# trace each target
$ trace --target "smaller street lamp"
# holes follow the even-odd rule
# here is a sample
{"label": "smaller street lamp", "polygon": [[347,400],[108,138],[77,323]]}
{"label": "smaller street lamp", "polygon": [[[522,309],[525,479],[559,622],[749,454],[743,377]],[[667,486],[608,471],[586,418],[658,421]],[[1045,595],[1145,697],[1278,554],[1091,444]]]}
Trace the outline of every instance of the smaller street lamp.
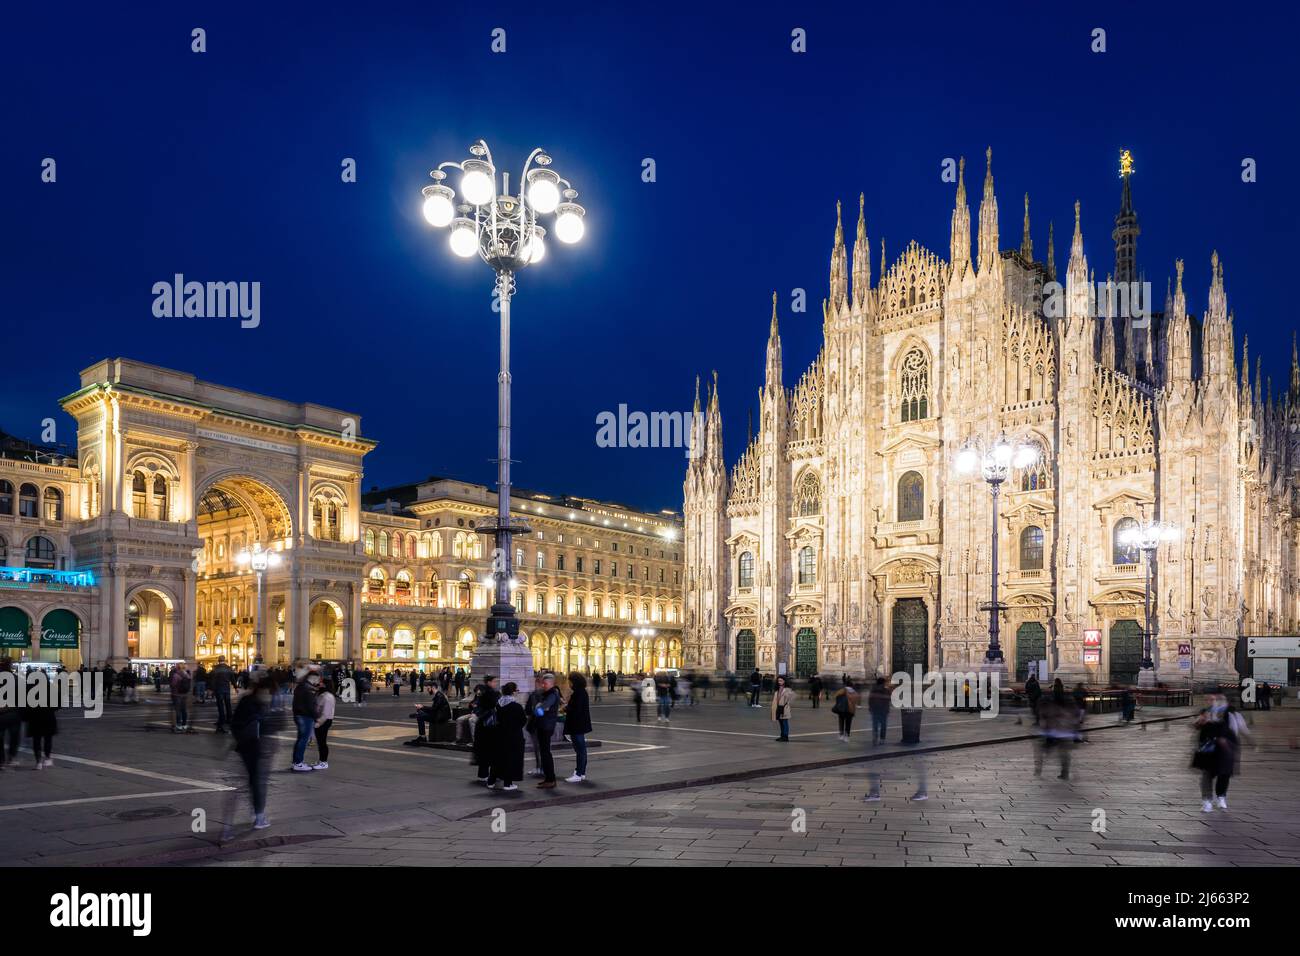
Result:
{"label": "smaller street lamp", "polygon": [[1145,579],[1144,584],[1145,608],[1144,655],[1139,668],[1138,687],[1155,687],[1156,677],[1153,655],[1153,593],[1152,580],[1155,568],[1156,554],[1161,543],[1176,540],[1178,536],[1176,526],[1152,519],[1141,521],[1120,533],[1120,544],[1140,549],[1144,556]]}
{"label": "smaller street lamp", "polygon": [[241,566],[248,566],[255,572],[257,587],[256,627],[254,636],[255,662],[260,662],[262,658],[263,637],[262,624],[262,586],[264,573],[270,568],[277,567],[283,562],[278,552],[265,550],[260,542],[255,542],[250,550],[246,549],[239,552],[235,560]]}
{"label": "smaller street lamp", "polygon": [[1034,445],[1012,440],[1003,433],[988,446],[975,439],[969,440],[959,451],[956,457],[956,468],[962,475],[979,473],[989,486],[992,500],[991,583],[991,601],[979,607],[989,612],[989,646],[985,656],[984,669],[998,672],[1004,680],[1007,676],[1005,660],[1000,644],[1000,613],[1008,607],[998,601],[999,548],[998,499],[1002,483],[1009,477],[1011,470],[1031,467],[1038,461],[1038,451]]}

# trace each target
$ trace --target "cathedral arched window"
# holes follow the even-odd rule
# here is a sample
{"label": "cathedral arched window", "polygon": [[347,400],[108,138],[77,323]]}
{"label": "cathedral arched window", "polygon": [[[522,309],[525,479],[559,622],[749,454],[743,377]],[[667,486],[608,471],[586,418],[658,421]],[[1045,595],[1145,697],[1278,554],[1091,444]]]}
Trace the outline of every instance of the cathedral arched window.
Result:
{"label": "cathedral arched window", "polygon": [[152,516],[155,520],[166,521],[169,517],[167,480],[163,475],[159,474],[154,476],[153,485],[153,512]]}
{"label": "cathedral arched window", "polygon": [[374,556],[376,548],[376,537],[373,529],[366,529],[364,540],[364,549],[366,554]]}
{"label": "cathedral arched window", "polygon": [[796,513],[801,516],[812,516],[820,514],[821,496],[821,486],[817,473],[810,469],[803,473],[795,490],[795,501]]}
{"label": "cathedral arched window", "polygon": [[1021,570],[1039,570],[1043,569],[1044,543],[1044,535],[1042,527],[1030,526],[1022,530],[1020,537],[1020,545],[1019,566]]}
{"label": "cathedral arched window", "polygon": [[752,552],[746,551],[741,554],[739,559],[738,578],[738,586],[741,588],[752,588],[753,584],[754,570],[754,557]]}
{"label": "cathedral arched window", "polygon": [[133,473],[132,484],[132,506],[133,516],[137,518],[147,518],[148,496],[145,475],[141,470]]}
{"label": "cathedral arched window", "polygon": [[899,522],[923,520],[925,501],[924,480],[918,472],[910,471],[900,477],[898,484],[897,518]]}
{"label": "cathedral arched window", "polygon": [[815,585],[817,572],[815,550],[810,546],[805,546],[798,552],[798,584],[803,585]]}
{"label": "cathedral arched window", "polygon": [[1113,564],[1118,565],[1138,564],[1140,557],[1140,553],[1136,543],[1130,543],[1125,540],[1126,532],[1137,527],[1137,521],[1130,517],[1125,517],[1116,522],[1113,529],[1112,541],[1113,545]]}
{"label": "cathedral arched window", "polygon": [[929,417],[929,387],[930,383],[929,362],[924,352],[919,348],[913,348],[906,354],[900,367],[899,380],[899,393],[902,423],[925,419]]}
{"label": "cathedral arched window", "polygon": [[1041,442],[1034,440],[1027,442],[1034,448],[1035,456],[1033,463],[1020,471],[1019,480],[1020,491],[1030,491],[1043,490],[1050,487],[1050,474],[1048,458]]}

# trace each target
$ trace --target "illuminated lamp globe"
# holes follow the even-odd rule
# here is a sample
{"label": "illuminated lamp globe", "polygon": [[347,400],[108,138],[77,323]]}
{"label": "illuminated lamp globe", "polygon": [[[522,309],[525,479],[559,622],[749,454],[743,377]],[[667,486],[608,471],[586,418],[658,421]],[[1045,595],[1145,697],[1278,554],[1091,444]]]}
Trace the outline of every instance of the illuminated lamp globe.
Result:
{"label": "illuminated lamp globe", "polygon": [[1013,466],[1018,469],[1024,469],[1033,466],[1038,461],[1038,454],[1036,449],[1031,445],[1023,445],[1016,450],[1013,462]]}
{"label": "illuminated lamp globe", "polygon": [[453,201],[454,193],[449,187],[438,185],[426,186],[423,191],[425,197],[422,209],[423,214],[426,220],[430,225],[441,228],[449,225],[455,215],[455,209]]}
{"label": "illuminated lamp globe", "polygon": [[586,228],[583,219],[585,212],[582,206],[575,203],[564,203],[557,207],[558,216],[555,225],[555,234],[559,240],[568,244],[577,243],[583,236]]}
{"label": "illuminated lamp globe", "polygon": [[493,180],[490,172],[491,168],[486,162],[478,160],[468,160],[463,163],[464,174],[461,180],[460,188],[461,194],[467,202],[473,205],[482,206],[490,203],[494,195]]}
{"label": "illuminated lamp globe", "polygon": [[560,203],[561,197],[556,174],[548,170],[538,169],[529,174],[530,185],[528,193],[529,201],[537,213],[548,214],[554,211]]}
{"label": "illuminated lamp globe", "polygon": [[454,222],[450,237],[450,245],[453,252],[458,256],[465,258],[473,256],[478,251],[478,242],[476,230],[473,221],[466,218],[459,218]]}
{"label": "illuminated lamp globe", "polygon": [[537,264],[545,257],[545,244],[544,239],[546,231],[539,226],[535,226],[531,237],[524,243],[521,256],[528,264]]}
{"label": "illuminated lamp globe", "polygon": [[963,473],[973,473],[979,464],[979,456],[975,449],[971,447],[965,447],[958,452],[956,459],[956,466],[958,470]]}

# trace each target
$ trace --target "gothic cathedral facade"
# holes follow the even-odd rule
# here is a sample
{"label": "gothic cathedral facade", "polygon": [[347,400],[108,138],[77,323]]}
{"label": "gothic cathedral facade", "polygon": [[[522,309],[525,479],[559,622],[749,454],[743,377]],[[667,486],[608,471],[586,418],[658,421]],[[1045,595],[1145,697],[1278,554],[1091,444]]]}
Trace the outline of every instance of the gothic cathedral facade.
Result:
{"label": "gothic cathedral facade", "polygon": [[[866,676],[922,668],[974,669],[988,648],[990,576],[999,567],[1002,647],[1014,679],[1023,680],[1030,661],[1046,661],[1052,675],[1096,685],[1134,683],[1143,653],[1146,589],[1142,556],[1124,534],[1138,522],[1159,519],[1178,531],[1155,551],[1153,649],[1158,681],[1181,686],[1235,679],[1234,652],[1238,635],[1294,632],[1298,615],[1293,469],[1300,458],[1300,369],[1293,354],[1290,388],[1279,400],[1250,382],[1247,355],[1238,366],[1221,262],[1212,256],[1207,308],[1199,318],[1188,313],[1181,259],[1160,311],[1117,307],[1116,289],[1135,282],[1138,224],[1125,165],[1121,209],[1115,220],[1115,283],[1098,284],[1085,256],[1078,203],[1066,274],[1058,284],[1050,234],[1043,262],[1033,259],[1027,196],[1021,247],[1002,251],[989,153],[973,253],[963,163],[958,177],[948,262],[912,242],[873,288],[867,232],[861,205],[850,269],[842,223],[836,224],[822,349],[791,390],[784,384],[775,295],[757,432],[728,473],[723,454],[720,403],[715,375],[684,483],[685,591],[684,664],[701,670]],[[992,510],[988,485],[956,472],[954,455],[968,441],[990,441],[1000,434],[1036,447],[1037,462],[1009,476],[1000,495],[997,565],[991,560]]]}

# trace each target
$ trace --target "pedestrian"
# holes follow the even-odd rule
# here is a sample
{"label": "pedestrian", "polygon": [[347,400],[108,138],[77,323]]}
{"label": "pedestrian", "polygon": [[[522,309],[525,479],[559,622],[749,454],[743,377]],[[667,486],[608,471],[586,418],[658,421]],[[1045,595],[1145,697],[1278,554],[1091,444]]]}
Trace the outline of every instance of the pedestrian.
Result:
{"label": "pedestrian", "polygon": [[633,685],[631,689],[636,721],[639,724],[642,718],[643,696],[643,688],[638,685]]}
{"label": "pedestrian", "polygon": [[316,706],[316,690],[320,680],[319,673],[313,672],[309,673],[307,668],[299,667],[295,672],[297,680],[292,699],[292,713],[297,733],[293,751],[291,769],[296,772],[309,772],[313,770],[312,766],[305,763],[305,757],[307,745],[313,735],[317,715]]}
{"label": "pedestrian", "polygon": [[673,682],[671,676],[663,672],[655,674],[655,691],[657,703],[657,722],[670,722],[672,703],[672,686]]}
{"label": "pedestrian", "polygon": [[415,670],[410,670],[408,678],[409,689],[411,694],[415,694],[417,691],[417,674]]}
{"label": "pedestrian", "polygon": [[1076,742],[1087,743],[1086,739],[1083,735],[1082,729],[1087,711],[1087,692],[1084,683],[1078,682],[1072,693],[1072,698],[1077,716],[1077,727]]}
{"label": "pedestrian", "polygon": [[608,690],[612,693],[616,688],[618,680],[621,678],[621,674],[617,674],[612,669],[607,672]]}
{"label": "pedestrian", "polygon": [[42,669],[35,672],[36,681],[32,681],[32,674],[28,674],[27,703],[22,709],[22,718],[26,723],[37,770],[52,767],[52,738],[58,733],[56,713],[58,703],[54,698],[57,689],[51,685],[47,672]]}
{"label": "pedestrian", "polygon": [[392,692],[394,697],[400,697],[400,692],[403,681],[400,671],[396,671],[390,672]]}
{"label": "pedestrian", "polygon": [[209,675],[209,681],[213,691],[217,714],[216,727],[215,733],[226,733],[228,725],[231,719],[231,687],[233,672],[222,655],[218,657],[218,661]]}
{"label": "pedestrian", "polygon": [[838,737],[842,742],[849,742],[853,720],[859,700],[859,695],[851,680],[846,680],[844,684],[836,693],[831,710],[837,715],[839,732]]}
{"label": "pedestrian", "polygon": [[202,704],[206,702],[206,696],[208,684],[208,673],[204,665],[200,662],[197,666],[193,676],[195,700],[197,704]]}
{"label": "pedestrian", "polygon": [[356,677],[356,683],[357,707],[366,706],[367,699],[371,689],[372,676],[371,672],[368,668],[360,671]]}
{"label": "pedestrian", "polygon": [[456,671],[454,681],[458,696],[458,699],[463,699],[465,695],[466,679],[466,673],[462,667],[458,667]]}
{"label": "pedestrian", "polygon": [[818,709],[823,692],[824,687],[822,679],[815,674],[810,677],[808,687],[813,709]]}
{"label": "pedestrian", "polygon": [[329,753],[328,734],[334,720],[336,698],[327,683],[320,679],[316,685],[316,717],[313,732],[317,743],[318,755],[318,762],[311,767],[313,771],[327,770],[329,766],[328,759]]}
{"label": "pedestrian", "polygon": [[1241,748],[1248,731],[1243,717],[1230,705],[1222,693],[1211,694],[1208,704],[1196,718],[1197,738],[1192,767],[1201,771],[1202,812],[1213,812],[1215,798],[1220,809],[1227,810],[1226,793],[1232,776],[1239,769]]}
{"label": "pedestrian", "polygon": [[174,719],[173,733],[187,733],[192,732],[189,723],[189,706],[192,699],[193,683],[191,675],[184,663],[178,663],[173,666],[169,681]]}
{"label": "pedestrian", "polygon": [[564,707],[563,731],[566,736],[570,738],[575,754],[576,765],[574,773],[565,780],[569,783],[580,783],[586,780],[588,757],[586,735],[592,731],[590,706],[586,688],[587,680],[581,673],[575,672],[569,675],[570,685],[570,696]]}
{"label": "pedestrian", "polygon": [[[0,693],[0,770],[4,769],[7,763],[11,763],[16,759],[21,733],[22,713],[16,701],[6,693]],[[0,680],[14,680],[18,677],[13,673],[11,657],[0,658],[0,674],[14,675]]]}
{"label": "pedestrian", "polygon": [[[250,795],[254,816],[253,829],[264,829],[270,825],[266,812],[269,761],[274,739],[271,734],[263,732],[263,726],[268,721],[274,689],[268,670],[260,670],[249,674],[248,692],[242,695],[231,717],[230,725],[235,751],[241,758],[248,774]],[[223,839],[229,839],[233,834],[229,821],[223,833]],[[231,791],[231,801],[229,817],[233,818],[233,802],[235,791]]]}
{"label": "pedestrian", "polygon": [[867,694],[867,704],[872,722],[872,746],[885,743],[886,738],[888,718],[892,707],[892,702],[889,689],[883,676],[878,676]]}
{"label": "pedestrian", "polygon": [[534,704],[531,715],[534,719],[534,740],[537,746],[543,779],[538,785],[538,789],[555,789],[556,783],[553,756],[551,750],[551,739],[556,727],[561,699],[559,691],[555,688],[555,675],[547,671],[541,678],[540,694]]}
{"label": "pedestrian", "polygon": [[788,687],[785,675],[777,675],[775,689],[771,703],[772,719],[778,723],[780,730],[780,735],[775,741],[782,742],[789,742],[789,731],[791,712],[795,696],[793,690]]}
{"label": "pedestrian", "polygon": [[484,720],[490,720],[492,728],[489,745],[492,751],[489,778],[496,778],[500,790],[511,792],[519,790],[517,783],[524,776],[524,728],[527,722],[527,715],[515,697],[518,688],[514,682],[507,682],[495,702],[494,713]]}
{"label": "pedestrian", "polygon": [[760,707],[760,692],[763,678],[756,666],[749,678],[750,694],[749,707],[754,708]]}
{"label": "pedestrian", "polygon": [[153,681],[155,688],[155,693],[161,693],[161,688],[164,676],[162,671],[161,666],[156,665],[153,669]]}
{"label": "pedestrian", "polygon": [[501,695],[496,685],[498,677],[490,674],[483,682],[475,687],[471,708],[473,712],[471,749],[472,753],[471,761],[477,768],[476,782],[491,788],[496,780],[493,774],[493,762],[499,740],[496,723],[497,718],[496,707]]}
{"label": "pedestrian", "polygon": [[[105,701],[109,700],[117,677],[110,664],[106,661],[103,666],[102,671],[104,686],[104,697]],[[84,663],[79,669],[83,679],[87,672]],[[121,697],[124,693],[124,688],[118,693]]]}
{"label": "pedestrian", "polygon": [[1049,752],[1055,751],[1059,756],[1061,768],[1059,779],[1068,780],[1071,760],[1071,750],[1078,737],[1079,722],[1077,704],[1066,695],[1061,678],[1054,680],[1051,694],[1040,701],[1039,710],[1040,745],[1035,753],[1034,776],[1040,776],[1045,758]]}
{"label": "pedestrian", "polygon": [[1029,675],[1025,685],[1025,691],[1034,719],[1037,724],[1039,703],[1042,697],[1043,693],[1041,686],[1036,675],[1032,671]]}
{"label": "pedestrian", "polygon": [[594,669],[589,679],[589,685],[592,689],[595,701],[600,701],[602,678]]}
{"label": "pedestrian", "polygon": [[1136,705],[1135,695],[1130,688],[1125,688],[1121,691],[1120,702],[1121,721],[1131,724],[1134,718]]}

